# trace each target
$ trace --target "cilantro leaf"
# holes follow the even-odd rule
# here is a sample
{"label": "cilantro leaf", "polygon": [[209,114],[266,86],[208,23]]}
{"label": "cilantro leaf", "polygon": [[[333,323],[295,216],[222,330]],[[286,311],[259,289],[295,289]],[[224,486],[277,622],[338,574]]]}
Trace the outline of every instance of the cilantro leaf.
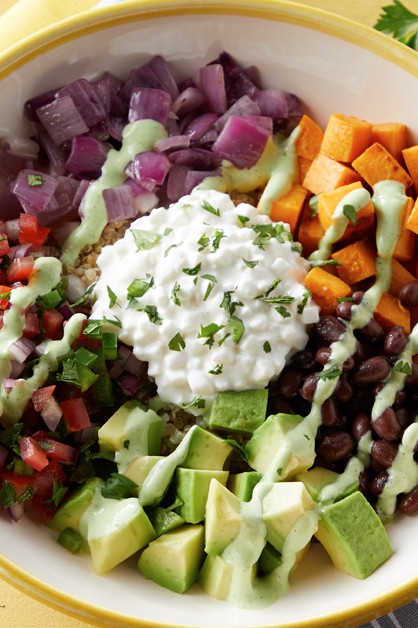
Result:
{"label": "cilantro leaf", "polygon": [[238,442],[234,439],[230,438],[228,438],[223,441],[224,442],[230,445],[239,453],[241,458],[246,462],[248,462],[248,453],[244,446],[243,446]]}
{"label": "cilantro leaf", "polygon": [[297,313],[302,314],[306,306],[309,299],[312,295],[310,291],[309,290],[305,290],[305,291],[300,302],[297,307]]}
{"label": "cilantro leaf", "polygon": [[212,369],[207,372],[210,374],[217,375],[221,374],[223,369],[223,365],[221,364],[216,364],[216,366]]}
{"label": "cilantro leaf", "polygon": [[176,282],[173,287],[171,294],[171,299],[175,305],[180,306],[181,306],[181,302],[179,297],[179,293],[181,288],[179,283],[177,282]]}
{"label": "cilantro leaf", "polygon": [[195,267],[189,268],[184,268],[183,267],[182,272],[190,276],[195,276],[200,272],[201,268],[201,262],[199,262]]}
{"label": "cilantro leaf", "polygon": [[142,312],[143,311],[146,313],[148,317],[150,322],[156,324],[156,325],[160,325],[162,324],[162,320],[159,316],[156,306],[151,305],[147,305],[143,308]]}
{"label": "cilantro leaf", "polygon": [[250,218],[244,215],[238,215],[237,217],[240,223],[244,226],[250,219]]}
{"label": "cilantro leaf", "polygon": [[103,497],[111,499],[123,499],[131,496],[132,493],[138,488],[137,484],[124,475],[114,472],[106,479],[105,484],[101,489],[101,493]]}
{"label": "cilantro leaf", "polygon": [[279,313],[281,317],[286,318],[290,317],[291,315],[286,308],[282,305],[279,306],[274,309]]}
{"label": "cilantro leaf", "polygon": [[143,296],[154,284],[154,280],[152,276],[147,272],[145,278],[137,278],[133,280],[130,284],[127,289],[127,295],[128,299],[139,298]]}
{"label": "cilantro leaf", "polygon": [[175,351],[180,351],[185,348],[185,342],[183,338],[179,332],[169,341],[168,345],[169,349]]}
{"label": "cilantro leaf", "polygon": [[408,375],[412,374],[412,369],[411,365],[407,362],[400,360],[399,360],[395,363],[394,367],[394,371],[402,373]]}
{"label": "cilantro leaf", "polygon": [[320,373],[316,374],[317,378],[324,380],[331,380],[339,377],[342,375],[342,371],[340,367],[338,365],[334,365],[325,369]]}
{"label": "cilantro leaf", "polygon": [[44,184],[44,180],[41,174],[40,174],[31,173],[27,174],[27,181],[29,186],[32,187],[38,187],[43,185]]}
{"label": "cilantro leaf", "polygon": [[213,346],[214,342],[214,335],[224,327],[223,325],[219,325],[215,323],[210,323],[207,325],[200,325],[200,330],[196,338],[207,338],[204,344],[209,346],[210,349]]}
{"label": "cilantro leaf", "polygon": [[253,268],[258,264],[259,260],[247,260],[243,258],[242,257],[244,264],[250,268]]}
{"label": "cilantro leaf", "polygon": [[271,347],[270,343],[266,340],[263,344],[263,349],[265,353],[270,353],[271,351]]}
{"label": "cilantro leaf", "polygon": [[161,240],[162,236],[158,233],[146,230],[130,229],[129,231],[131,232],[138,250],[147,250],[152,248]]}
{"label": "cilantro leaf", "polygon": [[218,208],[214,208],[207,200],[203,200],[202,203],[202,208],[212,214],[218,216],[220,216],[220,211]]}
{"label": "cilantro leaf", "polygon": [[93,291],[96,284],[96,282],[94,282],[94,283],[90,285],[86,292],[75,302],[71,304],[70,303],[70,307],[77,307],[83,305],[90,297]]}
{"label": "cilantro leaf", "polygon": [[381,8],[383,12],[378,19],[374,27],[377,30],[393,37],[402,43],[418,51],[418,15],[409,10],[398,0],[393,0],[393,5],[387,5]]}
{"label": "cilantro leaf", "polygon": [[244,332],[244,325],[243,321],[235,316],[231,316],[228,320],[228,324],[232,329],[232,340],[236,345],[240,340]]}
{"label": "cilantro leaf", "polygon": [[110,287],[110,286],[107,285],[107,292],[109,299],[109,310],[117,304],[117,296]]}
{"label": "cilantro leaf", "polygon": [[187,409],[191,407],[204,408],[206,404],[206,403],[204,399],[202,399],[201,395],[196,395],[191,401],[185,404],[179,406],[183,409]]}
{"label": "cilantro leaf", "polygon": [[348,219],[351,224],[356,225],[357,223],[357,213],[355,209],[352,205],[348,204],[344,204],[343,207],[343,212],[344,216]]}

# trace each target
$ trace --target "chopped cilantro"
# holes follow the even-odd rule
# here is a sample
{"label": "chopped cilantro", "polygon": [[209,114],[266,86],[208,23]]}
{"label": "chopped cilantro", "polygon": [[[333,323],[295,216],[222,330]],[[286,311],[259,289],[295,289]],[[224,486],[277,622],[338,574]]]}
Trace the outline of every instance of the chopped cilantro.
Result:
{"label": "chopped cilantro", "polygon": [[168,253],[174,248],[178,247],[179,246],[183,243],[181,241],[180,243],[176,243],[171,245],[166,249],[164,253],[164,257],[167,257]]}
{"label": "chopped cilantro", "polygon": [[243,306],[243,303],[239,301],[233,302],[231,296],[232,295],[234,291],[226,291],[228,292],[224,292],[223,298],[220,307],[226,311],[229,315],[229,316],[233,316],[237,307]]}
{"label": "chopped cilantro", "polygon": [[394,367],[394,371],[402,373],[408,375],[412,374],[412,370],[411,365],[407,362],[400,360],[395,363]]}
{"label": "chopped cilantro", "polygon": [[268,297],[258,297],[259,300],[265,303],[272,304],[289,304],[294,302],[295,298],[290,296],[284,295],[276,295],[278,296]]}
{"label": "chopped cilantro", "polygon": [[235,316],[231,316],[228,320],[228,324],[232,329],[232,339],[235,344],[239,342],[244,332],[244,325],[243,321]]}
{"label": "chopped cilantro", "polygon": [[197,250],[200,251],[207,247],[210,243],[210,238],[205,232],[199,239],[197,242],[200,246],[201,247]]}
{"label": "chopped cilantro", "polygon": [[113,308],[117,303],[117,296],[107,284],[107,292],[109,299],[109,309]]}
{"label": "chopped cilantro", "polygon": [[302,314],[307,304],[309,299],[312,295],[310,291],[307,288],[304,293],[300,302],[297,307],[297,313]]}
{"label": "chopped cilantro", "polygon": [[204,399],[202,399],[201,395],[196,395],[191,401],[184,404],[180,406],[182,409],[187,409],[191,407],[204,408],[206,404]]}
{"label": "chopped cilantro", "polygon": [[331,380],[337,378],[341,376],[342,372],[341,368],[337,365],[334,365],[330,367],[325,369],[320,373],[316,374],[317,378],[324,380]]}
{"label": "chopped cilantro", "polygon": [[137,484],[125,476],[114,472],[106,479],[105,484],[101,489],[101,493],[103,497],[111,499],[123,499],[131,496],[132,493],[138,488]]}
{"label": "chopped cilantro", "polygon": [[181,306],[181,302],[179,297],[179,293],[181,289],[180,284],[179,284],[176,282],[173,287],[171,294],[171,298],[175,305],[180,306]]}
{"label": "chopped cilantro", "polygon": [[220,211],[218,208],[214,208],[207,200],[203,200],[202,203],[202,208],[212,214],[218,216],[220,216]]}
{"label": "chopped cilantro", "polygon": [[185,348],[185,342],[181,334],[179,332],[169,341],[168,345],[169,349],[175,351],[180,351]]}
{"label": "chopped cilantro", "polygon": [[266,340],[263,344],[263,349],[265,353],[270,353],[271,351],[271,347],[270,343]]}
{"label": "chopped cilantro", "polygon": [[247,260],[243,258],[242,258],[244,263],[250,268],[253,268],[258,264],[259,260]]}
{"label": "chopped cilantro", "polygon": [[212,246],[214,250],[217,250],[219,247],[221,239],[226,237],[224,234],[223,230],[219,230],[217,229],[212,240]]}
{"label": "chopped cilantro", "polygon": [[223,369],[223,365],[221,364],[217,364],[214,368],[208,371],[209,373],[210,374],[217,375],[221,374]]}
{"label": "chopped cilantro", "polygon": [[142,312],[143,310],[146,313],[148,317],[150,322],[156,324],[156,325],[160,325],[162,324],[162,320],[159,316],[156,306],[152,305],[147,305],[143,308]]}
{"label": "chopped cilantro", "polygon": [[128,230],[131,232],[138,250],[147,250],[152,248],[160,241],[162,236],[159,234],[151,231],[134,229]]}
{"label": "chopped cilantro", "polygon": [[44,184],[44,180],[41,174],[38,174],[30,173],[28,174],[27,175],[27,181],[29,186],[32,187],[38,187],[43,185]]}
{"label": "chopped cilantro", "polygon": [[94,319],[90,319],[87,324],[83,331],[83,334],[89,336],[100,336],[102,328],[105,324],[110,324],[120,328],[122,327],[121,321],[116,317],[113,319],[109,319],[105,317],[99,320]]}
{"label": "chopped cilantro", "polygon": [[230,438],[228,438],[223,441],[224,442],[230,445],[239,453],[241,458],[246,462],[248,462],[248,454],[244,446],[242,445],[234,439]]}
{"label": "chopped cilantro", "polygon": [[238,215],[237,217],[239,221],[243,225],[245,225],[250,219],[249,217],[242,215]]}
{"label": "chopped cilantro", "polygon": [[274,309],[279,313],[281,317],[286,318],[290,317],[291,315],[285,307],[281,305],[282,306],[275,307]]}
{"label": "chopped cilantro", "polygon": [[70,303],[70,307],[77,307],[83,305],[90,297],[93,291],[96,284],[96,282],[92,284],[91,284],[85,293],[75,302],[71,304]]}
{"label": "chopped cilantro", "polygon": [[310,260],[310,266],[313,267],[332,266],[341,266],[342,264],[336,260]]}
{"label": "chopped cilantro", "polygon": [[154,280],[152,276],[147,272],[145,278],[137,278],[133,280],[130,284],[127,289],[127,295],[128,299],[139,298],[143,296],[154,284]]}
{"label": "chopped cilantro", "polygon": [[211,323],[207,325],[200,325],[200,330],[196,338],[206,338],[206,342],[204,344],[209,346],[210,349],[214,343],[214,335],[224,327],[223,325],[219,325],[215,323]]}
{"label": "chopped cilantro", "polygon": [[348,219],[351,224],[356,225],[357,223],[357,213],[355,209],[352,205],[348,204],[344,204],[343,207],[343,212],[344,216]]}
{"label": "chopped cilantro", "polygon": [[337,297],[336,299],[338,303],[349,302],[353,302],[354,300],[352,296],[348,297]]}
{"label": "chopped cilantro", "polygon": [[184,268],[183,267],[182,272],[190,276],[195,276],[200,272],[201,268],[201,262],[199,262],[195,267],[189,268]]}

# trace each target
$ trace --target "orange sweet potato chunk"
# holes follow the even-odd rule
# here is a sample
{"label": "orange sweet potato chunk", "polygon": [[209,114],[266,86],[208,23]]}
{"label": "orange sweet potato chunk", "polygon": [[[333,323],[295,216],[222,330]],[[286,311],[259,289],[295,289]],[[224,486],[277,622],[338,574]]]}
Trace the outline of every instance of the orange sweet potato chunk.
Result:
{"label": "orange sweet potato chunk", "polygon": [[320,127],[311,117],[306,114],[304,114],[301,119],[298,126],[299,130],[299,135],[295,144],[296,152],[298,156],[311,161],[315,158],[319,151],[324,133]]}
{"label": "orange sweet potato chunk", "polygon": [[415,203],[412,198],[408,197],[404,207],[401,222],[402,227],[398,241],[393,254],[393,257],[400,262],[407,262],[413,258],[415,249],[415,243],[416,237],[414,232],[407,228],[408,221]]}
{"label": "orange sweet potato chunk", "polygon": [[414,145],[409,147],[402,150],[402,155],[404,159],[407,170],[413,181],[414,187],[416,192],[418,192],[418,145]]}
{"label": "orange sweet potato chunk", "polygon": [[389,289],[389,293],[394,297],[398,297],[401,289],[405,284],[411,281],[415,280],[414,275],[395,259],[392,259],[392,267],[391,284]]}
{"label": "orange sweet potato chunk", "polygon": [[404,328],[405,333],[409,334],[411,330],[411,316],[409,310],[404,307],[399,300],[399,299],[385,292],[379,302],[374,314],[375,319],[380,323],[385,330],[390,330],[393,326],[398,325]]}
{"label": "orange sweet potato chunk", "polygon": [[399,161],[402,156],[402,152],[405,148],[407,144],[407,128],[405,124],[394,122],[382,123],[372,124],[371,139],[371,144],[377,142],[383,146]]}
{"label": "orange sweet potato chunk", "polygon": [[305,158],[301,156],[297,156],[298,166],[298,181],[301,185],[303,182],[307,172],[311,166],[312,160]]}
{"label": "orange sweet potato chunk", "polygon": [[303,211],[297,234],[297,239],[303,247],[303,253],[306,258],[314,251],[318,249],[318,245],[325,232],[321,225],[318,216],[310,216],[309,208],[306,205]]}
{"label": "orange sweet potato chunk", "polygon": [[350,163],[366,150],[370,143],[372,125],[369,123],[356,117],[335,113],[329,117],[321,146],[321,152],[327,155],[337,161]]}
{"label": "orange sweet potato chunk", "polygon": [[[328,229],[332,221],[332,217],[337,206],[345,197],[349,193],[362,187],[361,182],[358,181],[338,188],[329,192],[324,192],[318,196],[318,213],[319,219],[324,230]],[[341,240],[347,240],[353,236],[360,237],[368,233],[374,224],[374,207],[371,201],[357,213],[357,225],[349,224]]]}
{"label": "orange sweet potato chunk", "polygon": [[384,180],[393,180],[404,184],[406,188],[410,187],[413,182],[407,171],[401,165],[382,144],[376,142],[370,146],[358,157],[352,163],[353,167],[366,182],[368,185],[373,186],[378,182]]}
{"label": "orange sweet potato chunk", "polygon": [[289,224],[292,234],[295,235],[296,230],[304,205],[308,192],[304,187],[298,184],[294,184],[288,193],[273,201],[270,212],[270,217],[272,221],[281,221]]}
{"label": "orange sweet potato chunk", "polygon": [[350,285],[354,284],[375,275],[375,264],[376,250],[372,243],[367,239],[363,239],[352,243],[336,252],[332,254],[332,258],[341,264],[341,266],[337,266],[338,276],[345,282]]}
{"label": "orange sweet potato chunk", "polygon": [[321,152],[313,159],[303,181],[303,186],[307,188],[312,194],[319,194],[322,192],[328,192],[340,187],[360,180],[360,175],[349,166],[334,160]]}
{"label": "orange sweet potato chunk", "polygon": [[339,278],[329,273],[321,267],[313,267],[306,276],[304,282],[305,287],[310,291],[314,300],[320,308],[322,314],[333,314],[338,303],[337,299],[347,297],[351,295],[351,287]]}
{"label": "orange sweet potato chunk", "polygon": [[418,234],[418,199],[417,199],[414,204],[412,210],[407,219],[405,227],[416,234]]}

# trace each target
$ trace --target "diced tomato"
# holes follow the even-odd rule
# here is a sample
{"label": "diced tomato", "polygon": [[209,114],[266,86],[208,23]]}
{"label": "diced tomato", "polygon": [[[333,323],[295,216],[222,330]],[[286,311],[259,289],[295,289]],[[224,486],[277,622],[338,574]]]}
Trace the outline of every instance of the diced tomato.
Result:
{"label": "diced tomato", "polygon": [[14,259],[9,266],[7,270],[7,282],[12,283],[29,278],[33,271],[35,259],[31,256],[27,256]]}
{"label": "diced tomato", "polygon": [[4,285],[0,285],[0,310],[4,310],[8,309],[9,305],[9,297],[6,295],[9,295],[12,290],[13,289],[9,286]]}
{"label": "diced tomato", "polygon": [[47,457],[52,460],[55,460],[65,465],[75,465],[78,458],[78,450],[74,447],[58,441],[50,437],[46,432],[39,430],[32,435],[33,438],[39,442],[48,446],[44,450]]}
{"label": "diced tomato", "polygon": [[62,314],[56,310],[48,310],[44,312],[42,319],[42,323],[45,334],[48,339],[55,340],[61,338],[64,318]]}
{"label": "diced tomato", "polygon": [[7,234],[6,234],[2,232],[0,234],[0,257],[2,257],[10,254],[11,250],[8,240]]}
{"label": "diced tomato", "polygon": [[52,501],[45,500],[37,495],[35,495],[32,500],[32,503],[34,507],[39,514],[43,521],[47,524],[53,518],[57,511],[59,507],[55,505]]}
{"label": "diced tomato", "polygon": [[32,338],[40,333],[40,326],[38,317],[35,313],[31,312],[27,312],[25,316],[25,322],[23,330],[23,336],[27,338]]}
{"label": "diced tomato", "polygon": [[[32,401],[34,407],[37,412],[41,412],[44,407],[46,402],[50,399],[54,392],[56,387],[55,385],[45,387],[41,388],[33,392],[31,397]],[[43,433],[47,436],[46,432]],[[35,438],[35,435],[32,436]]]}
{"label": "diced tomato", "polygon": [[47,466],[42,470],[32,475],[34,493],[42,499],[50,499],[53,493],[53,489],[54,485],[53,480],[55,480],[58,485],[62,485],[66,479],[66,475],[58,462],[52,459]]}
{"label": "diced tomato", "polygon": [[31,437],[29,435],[28,437],[24,437],[19,440],[19,444],[21,456],[25,463],[34,469],[40,471],[45,468],[48,464],[48,459],[39,443]]}
{"label": "diced tomato", "polygon": [[21,244],[30,243],[40,246],[44,243],[50,231],[50,228],[39,225],[36,216],[29,215],[21,213],[19,219],[18,224],[19,230],[18,239]]}
{"label": "diced tomato", "polygon": [[90,426],[91,424],[89,415],[83,399],[81,398],[73,398],[61,402],[60,404],[69,432],[73,432],[78,431]]}
{"label": "diced tomato", "polygon": [[5,471],[0,474],[0,488],[3,482],[3,481],[7,481],[13,489],[15,499],[19,498],[19,497],[25,493],[28,488],[32,488],[33,482],[33,476],[19,475],[14,474],[12,471]]}

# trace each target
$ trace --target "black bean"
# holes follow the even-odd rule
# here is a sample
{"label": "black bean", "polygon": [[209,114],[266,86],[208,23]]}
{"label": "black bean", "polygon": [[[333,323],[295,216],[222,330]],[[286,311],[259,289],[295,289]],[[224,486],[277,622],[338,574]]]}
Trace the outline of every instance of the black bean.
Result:
{"label": "black bean", "polygon": [[344,323],[334,316],[330,315],[326,315],[321,317],[315,327],[316,334],[326,343],[329,344],[338,340],[345,331],[346,329]]}
{"label": "black bean", "polygon": [[353,355],[354,360],[357,364],[366,360],[368,356],[369,358],[369,354],[364,344],[357,340],[356,345],[356,349]]}
{"label": "black bean", "polygon": [[418,486],[407,493],[404,494],[399,501],[398,506],[399,510],[403,513],[409,515],[415,514],[418,510]]}
{"label": "black bean", "polygon": [[321,411],[322,417],[322,424],[327,427],[335,427],[340,425],[340,419],[338,407],[336,402],[332,398],[328,398],[322,405]]}
{"label": "black bean", "polygon": [[401,289],[399,293],[399,298],[402,304],[406,307],[418,307],[418,280],[413,280],[404,285]]}
{"label": "black bean", "polygon": [[300,387],[302,383],[302,375],[299,370],[292,367],[286,367],[282,372],[279,379],[277,383],[277,388],[279,395],[285,399],[291,399],[297,396]]}
{"label": "black bean", "polygon": [[375,344],[382,340],[385,334],[384,330],[380,324],[374,319],[371,319],[367,325],[360,329],[356,330],[356,336],[358,336],[364,341],[370,344]]}
{"label": "black bean", "polygon": [[[398,407],[395,411],[396,417],[402,431],[403,430],[407,428],[411,422],[411,417],[409,412],[407,408],[403,407]],[[396,398],[395,401],[396,403]]]}
{"label": "black bean", "polygon": [[333,396],[337,401],[342,402],[346,402],[350,400],[353,396],[353,388],[347,376],[343,373],[340,377],[336,387],[334,391]]}
{"label": "black bean", "polygon": [[405,387],[417,387],[418,385],[418,364],[413,362],[412,363],[412,373],[406,376],[404,383]]}
{"label": "black bean", "polygon": [[308,349],[304,349],[295,354],[292,359],[293,364],[302,370],[306,371],[314,369],[316,366],[315,358],[312,352]]}
{"label": "black bean", "polygon": [[373,442],[371,449],[371,455],[374,460],[383,468],[387,468],[391,466],[396,456],[398,450],[398,446],[393,443],[388,442],[382,439],[380,439]]}
{"label": "black bean", "polygon": [[401,433],[401,427],[396,416],[395,412],[393,408],[389,407],[376,419],[372,421],[372,428],[375,433],[383,439],[389,441],[393,441],[398,439]]}
{"label": "black bean", "polygon": [[323,436],[318,445],[318,452],[323,458],[329,462],[336,462],[345,458],[352,452],[355,446],[355,441],[349,433],[340,431]]}
{"label": "black bean", "polygon": [[341,319],[349,321],[351,318],[351,311],[354,303],[347,301],[343,302],[337,304],[335,311],[337,317],[341,318]]}
{"label": "black bean", "polygon": [[371,428],[369,416],[365,413],[358,413],[355,417],[352,423],[352,435],[358,443],[364,435],[369,432]]}
{"label": "black bean", "polygon": [[359,365],[354,373],[353,380],[356,384],[365,385],[373,384],[384,380],[389,374],[391,369],[387,360],[381,356],[375,356],[366,360]]}
{"label": "black bean", "polygon": [[316,374],[309,374],[304,380],[302,386],[300,390],[300,394],[304,399],[308,401],[312,401],[314,397],[317,386],[318,380]]}
{"label": "black bean", "polygon": [[276,414],[280,413],[293,414],[293,407],[288,401],[273,395],[269,395],[268,411],[269,415]]}
{"label": "black bean", "polygon": [[317,351],[315,355],[315,359],[319,364],[323,366],[327,364],[330,358],[331,354],[331,348],[329,347],[322,347],[317,350]]}
{"label": "black bean", "polygon": [[358,305],[362,300],[364,295],[364,292],[362,291],[354,291],[352,294],[352,298],[354,303]]}
{"label": "black bean", "polygon": [[403,328],[399,325],[395,325],[386,335],[383,346],[383,350],[386,355],[392,356],[396,356],[402,353],[408,342],[408,338]]}
{"label": "black bean", "polygon": [[381,494],[388,480],[388,472],[384,470],[379,473],[371,480],[370,485],[370,491],[373,495],[377,496]]}

